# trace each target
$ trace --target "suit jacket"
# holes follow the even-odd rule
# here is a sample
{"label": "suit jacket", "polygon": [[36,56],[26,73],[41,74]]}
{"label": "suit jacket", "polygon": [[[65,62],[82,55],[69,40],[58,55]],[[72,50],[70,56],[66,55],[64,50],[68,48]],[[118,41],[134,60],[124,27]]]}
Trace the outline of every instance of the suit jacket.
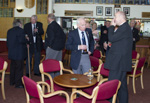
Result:
{"label": "suit jacket", "polygon": [[115,27],[114,26],[110,26],[109,30],[108,35],[109,40],[112,44],[111,48],[110,48],[107,56],[106,59],[104,67],[110,70],[114,70],[129,71],[132,69],[132,45],[133,41],[131,28],[130,27],[128,23],[126,22],[120,26],[116,31],[115,33],[114,30]]}
{"label": "suit jacket", "polygon": [[[43,44],[42,37],[41,37],[44,33],[43,28],[43,24],[39,22],[36,23],[36,29],[37,27],[38,31],[36,34],[36,43],[37,51],[41,52],[40,51],[42,50],[43,46]],[[31,53],[35,52],[34,51],[34,46],[33,37],[32,30],[32,26],[31,22],[26,24],[25,23],[24,30],[26,34],[27,34],[29,38],[30,52]]]}
{"label": "suit jacket", "polygon": [[[78,67],[80,62],[82,50],[78,50],[78,45],[81,45],[80,37],[79,36],[78,29],[76,29],[74,30],[70,32],[69,31],[68,39],[66,43],[66,48],[67,50],[71,50],[71,59],[70,63],[72,68],[76,70]],[[89,47],[89,51],[92,53],[93,53],[94,47],[94,41],[91,29],[88,29],[88,27],[85,31],[87,35]]]}
{"label": "suit jacket", "polygon": [[136,42],[140,40],[140,37],[138,33],[140,32],[135,28],[133,28],[132,33],[133,34],[133,38],[135,38],[135,41],[133,41],[133,45],[132,50],[135,50],[136,48]]}
{"label": "suit jacket", "polygon": [[7,33],[7,40],[8,54],[8,58],[12,60],[24,60],[27,55],[26,43],[25,34],[23,29],[19,27],[14,27],[10,29],[9,29]]}
{"label": "suit jacket", "polygon": [[45,48],[49,47],[48,46],[53,49],[59,51],[64,49],[66,40],[66,36],[59,24],[55,21],[54,21],[48,25],[45,37]]}

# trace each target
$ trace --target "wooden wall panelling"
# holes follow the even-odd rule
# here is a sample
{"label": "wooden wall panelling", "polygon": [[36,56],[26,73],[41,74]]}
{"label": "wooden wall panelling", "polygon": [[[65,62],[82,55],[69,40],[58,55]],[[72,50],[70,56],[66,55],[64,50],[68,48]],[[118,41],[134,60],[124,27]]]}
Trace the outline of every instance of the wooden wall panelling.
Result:
{"label": "wooden wall panelling", "polygon": [[14,18],[13,17],[11,18],[5,18],[1,17],[0,20],[0,38],[6,38],[7,36],[7,31],[14,26],[12,26]]}
{"label": "wooden wall panelling", "polygon": [[48,15],[46,14],[39,14],[41,15],[37,15],[38,19],[38,21],[43,23],[44,35],[42,36],[43,40],[45,39],[45,35],[47,28],[48,25],[47,18]]}

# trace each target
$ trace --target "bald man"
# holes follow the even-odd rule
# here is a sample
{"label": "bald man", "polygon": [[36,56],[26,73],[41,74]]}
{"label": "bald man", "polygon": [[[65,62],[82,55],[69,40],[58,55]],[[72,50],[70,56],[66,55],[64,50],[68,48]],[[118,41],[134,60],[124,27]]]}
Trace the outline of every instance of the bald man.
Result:
{"label": "bald man", "polygon": [[77,21],[77,26],[78,28],[74,30],[69,33],[67,42],[66,43],[66,49],[71,50],[71,60],[70,64],[74,73],[77,74],[82,74],[86,72],[88,72],[88,71],[91,67],[90,58],[89,60],[89,55],[91,55],[94,49],[94,42],[92,33],[91,29],[86,28],[86,22],[84,18],[78,18]]}
{"label": "bald man", "polygon": [[[105,64],[104,67],[110,70],[108,79],[111,80],[117,79],[121,81],[121,86],[118,92],[119,103],[128,103],[128,92],[126,76],[127,72],[131,71],[132,69],[132,45],[133,41],[131,28],[130,27],[127,21],[126,22],[126,17],[124,12],[122,12],[120,11],[115,14],[115,18],[112,20],[111,25],[109,28],[108,32],[108,36],[109,40],[112,44],[111,48],[110,49],[106,58]],[[117,25],[119,26],[117,30],[114,32],[116,24]]]}
{"label": "bald man", "polygon": [[131,20],[130,25],[132,31],[133,41],[133,45],[132,50],[136,50],[136,42],[140,40],[140,37],[138,33],[139,33],[138,29],[135,28],[135,26],[136,22],[133,20]]}

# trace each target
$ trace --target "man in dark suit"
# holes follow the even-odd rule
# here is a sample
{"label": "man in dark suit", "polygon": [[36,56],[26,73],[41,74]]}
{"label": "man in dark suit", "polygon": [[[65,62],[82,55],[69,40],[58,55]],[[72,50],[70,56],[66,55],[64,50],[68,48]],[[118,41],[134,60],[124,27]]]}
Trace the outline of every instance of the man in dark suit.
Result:
{"label": "man in dark suit", "polygon": [[27,56],[26,51],[27,51],[26,48],[26,43],[24,30],[22,29],[22,25],[20,20],[19,19],[15,19],[17,20],[14,20],[13,24],[13,28],[9,29],[7,33],[7,41],[8,53],[8,57],[11,61],[10,70],[10,85],[15,85],[16,88],[23,88],[21,78],[23,76],[24,60],[26,57]]}
{"label": "man in dark suit", "polygon": [[[62,50],[64,49],[66,40],[66,36],[59,24],[55,21],[55,15],[52,13],[48,15],[48,20],[49,24],[46,32],[45,39],[45,43],[46,55],[46,59],[54,59],[60,61],[62,61]],[[50,74],[53,78],[58,75],[59,75],[59,72],[52,72],[54,73],[50,73]]]}
{"label": "man in dark suit", "polygon": [[[30,54],[29,52],[30,56],[30,62],[32,59],[33,53],[34,55],[34,75],[40,75],[39,68],[40,61],[41,51],[43,47],[42,37],[41,37],[44,33],[43,28],[43,24],[39,22],[37,22],[37,16],[35,15],[34,14],[31,18],[31,22],[26,24],[25,23],[24,30],[25,32],[29,38],[29,44]],[[29,76],[28,60],[27,58],[26,63],[26,75]],[[30,65],[31,67],[31,62]]]}
{"label": "man in dark suit", "polygon": [[132,50],[136,50],[136,42],[140,40],[140,37],[138,33],[139,33],[138,29],[135,28],[135,26],[136,22],[133,20],[131,20],[130,25],[132,31],[133,39],[133,45]]}
{"label": "man in dark suit", "polygon": [[[121,86],[118,92],[119,103],[128,103],[128,92],[126,76],[127,72],[132,70],[132,42],[133,44],[132,37],[132,32],[130,27],[128,23],[127,21],[126,23],[126,17],[124,12],[120,11],[115,14],[115,18],[112,20],[111,25],[109,29],[108,36],[109,40],[112,44],[110,49],[109,50],[104,67],[110,70],[108,79],[110,80],[117,79],[121,81]],[[115,26],[117,25],[119,26],[118,28],[114,33]]]}
{"label": "man in dark suit", "polygon": [[88,71],[91,67],[90,58],[89,60],[89,55],[91,55],[94,49],[94,42],[92,32],[90,29],[86,29],[86,23],[84,18],[78,18],[77,21],[77,25],[78,29],[76,29],[70,32],[68,36],[68,39],[66,43],[66,49],[71,50],[71,66],[73,70],[74,73],[77,74],[82,74],[86,72],[88,72]]}

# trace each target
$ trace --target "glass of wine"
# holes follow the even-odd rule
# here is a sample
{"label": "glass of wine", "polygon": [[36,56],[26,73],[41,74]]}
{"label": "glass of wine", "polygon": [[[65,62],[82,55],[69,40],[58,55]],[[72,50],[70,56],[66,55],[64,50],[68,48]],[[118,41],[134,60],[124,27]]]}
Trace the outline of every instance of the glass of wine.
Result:
{"label": "glass of wine", "polygon": [[92,80],[94,76],[93,75],[93,70],[90,68],[88,72],[87,76],[89,80],[88,84],[89,83],[93,83],[90,81]]}

